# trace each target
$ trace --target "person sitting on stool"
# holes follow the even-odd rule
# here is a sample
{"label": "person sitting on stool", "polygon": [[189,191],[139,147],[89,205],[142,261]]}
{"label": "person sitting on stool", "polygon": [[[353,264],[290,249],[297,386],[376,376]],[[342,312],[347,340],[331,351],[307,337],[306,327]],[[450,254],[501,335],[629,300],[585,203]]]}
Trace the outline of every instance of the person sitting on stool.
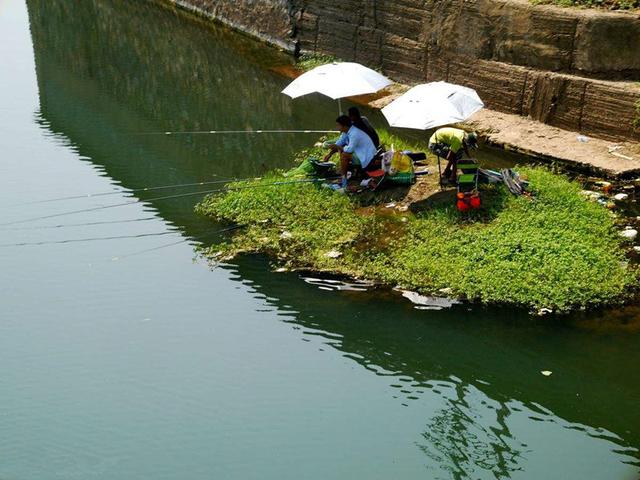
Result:
{"label": "person sitting on stool", "polygon": [[348,110],[348,115],[351,120],[353,125],[366,133],[371,139],[377,150],[380,146],[380,142],[379,137],[376,131],[372,125],[366,117],[361,115],[360,110],[356,107],[350,107]]}
{"label": "person sitting on stool", "polygon": [[476,133],[467,133],[463,130],[454,128],[442,128],[437,130],[430,138],[428,148],[439,157],[446,159],[448,162],[442,176],[452,184],[456,184],[457,168],[457,163],[462,158],[463,150],[470,159],[469,148],[478,148],[477,137]]}
{"label": "person sitting on stool", "polygon": [[376,149],[370,137],[364,132],[352,124],[351,119],[345,115],[341,115],[336,120],[337,127],[341,134],[338,140],[334,143],[326,144],[331,151],[323,158],[326,163],[336,152],[340,152],[340,171],[342,178],[342,184],[345,188],[349,166],[361,167],[365,172],[376,154]]}

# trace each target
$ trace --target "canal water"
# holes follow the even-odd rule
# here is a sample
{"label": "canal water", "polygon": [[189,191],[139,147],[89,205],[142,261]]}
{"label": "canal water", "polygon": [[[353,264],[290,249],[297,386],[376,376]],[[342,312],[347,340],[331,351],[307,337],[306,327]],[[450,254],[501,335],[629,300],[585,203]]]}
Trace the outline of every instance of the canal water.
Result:
{"label": "canal water", "polygon": [[[520,311],[460,305],[447,309],[420,308],[400,296],[292,273],[277,274],[267,258],[250,257],[212,268],[194,253],[196,245],[218,239],[220,226],[194,215],[192,208],[201,195],[161,198],[213,188],[217,185],[142,191],[138,188],[257,176],[269,169],[289,166],[291,154],[316,140],[311,135],[149,135],[155,131],[332,128],[337,106],[326,98],[310,97],[292,101],[279,93],[287,82],[268,68],[289,63],[291,59],[237,34],[213,27],[152,3],[120,0],[3,0],[0,4],[0,235],[0,480],[63,479],[494,479],[637,479],[640,472],[640,339],[637,311],[601,312],[577,320],[541,319]],[[68,196],[83,198],[33,203]]]}

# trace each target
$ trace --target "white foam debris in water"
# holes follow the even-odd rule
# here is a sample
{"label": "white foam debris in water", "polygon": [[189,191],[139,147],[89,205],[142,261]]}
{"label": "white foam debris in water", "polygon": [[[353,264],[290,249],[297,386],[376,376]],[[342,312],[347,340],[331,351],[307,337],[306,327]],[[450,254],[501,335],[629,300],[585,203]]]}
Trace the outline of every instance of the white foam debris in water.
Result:
{"label": "white foam debris in water", "polygon": [[359,291],[363,292],[373,285],[373,283],[359,280],[347,281],[343,281],[311,277],[300,277],[308,284],[316,286],[322,290],[341,291]]}
{"label": "white foam debris in water", "polygon": [[544,370],[543,371],[539,372],[543,375],[547,377],[552,375],[553,372],[552,371]]}
{"label": "white foam debris in water", "polygon": [[421,295],[416,292],[405,290],[401,290],[402,296],[408,299],[417,307],[414,308],[421,310],[441,310],[460,303],[458,300],[451,298]]}

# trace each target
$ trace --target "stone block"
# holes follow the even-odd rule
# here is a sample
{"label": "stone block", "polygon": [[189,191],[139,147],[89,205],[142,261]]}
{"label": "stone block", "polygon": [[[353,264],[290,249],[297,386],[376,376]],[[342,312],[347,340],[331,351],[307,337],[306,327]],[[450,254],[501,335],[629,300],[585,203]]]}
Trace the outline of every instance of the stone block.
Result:
{"label": "stone block", "polygon": [[640,131],[634,128],[634,120],[637,114],[635,104],[640,101],[640,89],[630,84],[620,84],[612,82],[590,82],[586,87],[581,126],[584,133],[615,139],[622,139],[627,138],[640,139]]}
{"label": "stone block", "polygon": [[598,14],[600,15],[585,16],[578,25],[573,53],[573,68],[584,74],[593,74],[604,73],[610,75],[614,73],[622,76],[640,78],[640,16],[632,16],[628,14]]}

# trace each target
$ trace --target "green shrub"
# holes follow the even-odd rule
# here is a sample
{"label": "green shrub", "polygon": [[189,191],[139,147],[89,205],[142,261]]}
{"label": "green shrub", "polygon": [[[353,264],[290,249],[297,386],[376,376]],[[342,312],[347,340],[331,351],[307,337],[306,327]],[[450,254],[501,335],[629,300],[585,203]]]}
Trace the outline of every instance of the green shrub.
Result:
{"label": "green shrub", "polygon": [[328,64],[334,62],[339,61],[335,56],[310,53],[304,53],[298,58],[297,66],[301,71],[305,72],[322,65]]}

